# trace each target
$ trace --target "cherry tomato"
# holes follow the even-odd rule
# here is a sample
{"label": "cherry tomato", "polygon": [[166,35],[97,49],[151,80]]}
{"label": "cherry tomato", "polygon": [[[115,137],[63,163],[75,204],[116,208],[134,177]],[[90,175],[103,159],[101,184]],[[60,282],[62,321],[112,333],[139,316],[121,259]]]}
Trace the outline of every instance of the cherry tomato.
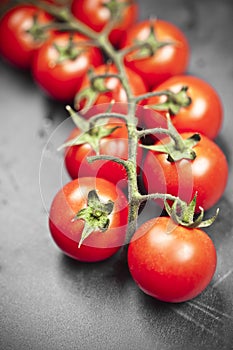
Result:
{"label": "cherry tomato", "polygon": [[[87,159],[88,157],[96,155],[96,152],[92,144],[87,141],[81,144],[67,147],[64,154],[65,160],[65,165],[68,172],[72,179],[73,178],[91,176],[105,179],[115,184],[122,188],[126,187],[128,182],[127,173],[124,166],[113,161],[97,160],[90,164]],[[128,159],[128,131],[125,123],[115,118],[111,118],[104,126],[102,124],[98,129],[94,128],[90,135],[94,139],[98,134],[103,132],[103,127],[106,130],[113,130],[112,134],[102,137],[99,141],[99,154],[117,157],[125,160]],[[137,161],[138,167],[138,172],[139,174],[142,158],[142,148],[138,147]],[[77,127],[71,133],[67,139],[70,140],[77,138],[81,132]]]}
{"label": "cherry tomato", "polygon": [[117,20],[110,32],[109,39],[113,45],[118,46],[121,37],[136,20],[138,16],[138,6],[134,0],[73,0],[71,6],[71,10],[74,16],[78,19],[97,32],[101,32],[106,26],[110,21],[115,20],[116,16],[116,12],[119,7],[120,15],[119,20]]}
{"label": "cherry tomato", "polygon": [[[49,216],[49,226],[52,237],[59,248],[67,255],[73,258],[81,261],[92,262],[104,260],[115,254],[124,243],[126,233],[127,225],[128,205],[127,200],[123,193],[113,184],[103,179],[87,177],[89,178],[80,178],[67,183],[55,196],[51,205]],[[81,219],[73,220],[77,213],[87,208],[88,204],[88,193],[95,190],[101,202],[105,204],[110,201],[114,204],[111,212],[108,216],[109,223],[107,229],[103,232],[96,227],[91,234],[83,241],[79,248],[79,244],[84,228],[85,220]],[[101,213],[93,211],[89,216],[93,215],[93,219]]]}
{"label": "cherry tomato", "polygon": [[212,241],[208,235],[200,229],[192,229],[185,227],[172,224],[170,217],[159,217],[150,220],[143,224],[133,236],[129,245],[128,254],[128,263],[130,272],[138,287],[147,294],[153,297],[166,302],[183,302],[192,299],[201,293],[209,284],[215,272],[217,259],[216,250]]}
{"label": "cherry tomato", "polygon": [[[197,157],[193,160],[184,159],[174,162],[169,161],[167,154],[149,150],[146,156],[143,168],[144,182],[149,193],[168,193],[175,196],[179,196],[183,200],[189,203],[197,191],[197,202],[196,207],[198,212],[199,206],[206,210],[214,206],[223,194],[227,183],[228,175],[228,166],[226,158],[224,154],[217,144],[203,135],[201,135],[201,140],[193,148]],[[190,131],[186,133],[180,133],[184,140],[193,135]],[[164,144],[168,143],[168,139],[165,138],[155,144]]]}
{"label": "cherry tomato", "polygon": [[63,33],[57,33],[44,43],[42,47],[38,50],[33,59],[32,68],[33,77],[40,87],[50,96],[55,99],[65,102],[70,102],[73,100],[75,93],[81,84],[90,66],[97,66],[103,62],[101,51],[96,47],[87,45],[87,38],[79,33],[70,34],[70,33],[65,32]]}
{"label": "cherry tomato", "polygon": [[123,37],[121,43],[120,47],[125,48],[139,44],[148,41],[150,46],[144,46],[144,48],[138,48],[128,53],[125,58],[126,65],[140,75],[148,84],[150,88],[154,87],[172,76],[184,73],[188,66],[190,54],[190,50],[188,42],[185,36],[181,30],[171,23],[163,20],[156,20],[152,22],[147,20],[138,23],[132,26]]}
{"label": "cherry tomato", "polygon": [[[212,139],[214,139],[218,134],[222,125],[223,113],[223,106],[220,97],[214,88],[208,83],[197,77],[189,75],[178,75],[170,78],[153,90],[155,92],[166,90],[168,90],[176,94],[177,98],[173,106],[178,109],[177,113],[172,117],[173,124],[179,132],[184,132],[189,131],[198,132]],[[158,111],[165,116],[172,101],[172,96],[169,100],[166,95],[153,97],[148,99],[147,104],[148,105],[154,106],[153,109]],[[179,94],[184,86],[188,88],[185,94],[186,98],[184,98],[179,103]],[[149,128],[153,127],[153,114],[151,114],[152,119],[145,119],[145,125]],[[187,98],[191,98],[191,103],[186,106],[185,103]],[[183,106],[179,107],[182,103],[184,102]]]}
{"label": "cherry tomato", "polygon": [[[86,75],[80,88],[76,95],[76,99],[75,106],[76,110],[80,109],[84,107],[86,103],[85,98],[87,98],[86,93],[89,90],[91,90],[92,97],[94,92],[94,97],[93,104],[97,105],[109,103],[114,100],[115,102],[122,103],[122,106],[127,103],[127,96],[125,91],[120,81],[117,77],[113,77],[97,79],[94,82],[94,86],[92,86],[90,80],[90,76]],[[145,94],[148,90],[146,85],[140,76],[130,69],[126,67],[126,75],[133,94],[135,96]],[[117,74],[117,70],[115,66],[111,65],[104,64],[95,68],[92,73],[92,76],[96,76],[106,74]],[[97,84],[100,83],[100,86]]]}
{"label": "cherry tomato", "polygon": [[52,30],[45,29],[47,25],[52,24],[52,17],[44,11],[32,5],[18,5],[9,10],[0,20],[0,54],[11,63],[16,66],[23,69],[29,69],[31,66],[32,59],[35,52],[51,34]]}

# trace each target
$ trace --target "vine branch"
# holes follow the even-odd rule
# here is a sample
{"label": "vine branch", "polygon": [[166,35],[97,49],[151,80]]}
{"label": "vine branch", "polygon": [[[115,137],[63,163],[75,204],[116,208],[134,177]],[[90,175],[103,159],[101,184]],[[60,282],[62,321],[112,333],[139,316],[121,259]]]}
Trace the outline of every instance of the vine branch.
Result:
{"label": "vine branch", "polygon": [[182,145],[181,136],[175,132],[168,117],[168,128],[155,128],[143,130],[137,130],[137,119],[135,115],[137,104],[141,101],[151,97],[164,95],[171,96],[171,92],[167,90],[156,92],[151,92],[138,96],[134,96],[126,73],[126,69],[124,63],[124,58],[126,54],[138,48],[149,44],[137,44],[133,47],[117,51],[110,42],[108,36],[116,20],[112,18],[113,22],[106,26],[104,30],[99,34],[80,21],[73,16],[69,8],[55,6],[33,0],[29,0],[28,3],[33,4],[43,9],[60,21],[60,28],[71,31],[77,31],[85,35],[97,45],[107,56],[115,66],[117,70],[117,74],[110,74],[91,77],[92,81],[98,78],[115,77],[119,79],[126,93],[128,109],[127,115],[117,113],[107,110],[106,113],[99,113],[89,119],[89,122],[94,124],[101,119],[105,119],[114,117],[122,120],[126,122],[128,133],[128,159],[125,160],[107,155],[98,155],[87,158],[90,163],[99,160],[107,160],[116,162],[124,167],[128,176],[128,198],[129,206],[127,239],[129,240],[136,230],[139,205],[144,201],[155,199],[161,199],[165,201],[170,200],[179,203],[183,206],[188,205],[177,197],[167,194],[156,193],[152,194],[141,195],[138,188],[137,179],[137,161],[138,141],[143,136],[154,133],[167,135],[172,138],[177,145]]}

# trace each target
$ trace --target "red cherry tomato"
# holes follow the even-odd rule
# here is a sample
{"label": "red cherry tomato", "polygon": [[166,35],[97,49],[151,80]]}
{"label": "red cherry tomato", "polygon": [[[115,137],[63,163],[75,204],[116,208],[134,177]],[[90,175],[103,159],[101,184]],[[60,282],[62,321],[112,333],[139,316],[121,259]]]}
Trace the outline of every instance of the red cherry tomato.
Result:
{"label": "red cherry tomato", "polygon": [[[125,60],[126,65],[140,75],[148,84],[150,88],[154,87],[172,76],[184,73],[188,66],[190,54],[190,50],[188,42],[185,36],[181,30],[171,23],[163,20],[157,20],[153,22],[146,20],[138,23],[132,26],[123,37],[120,47],[125,48],[132,46],[138,43],[143,42],[149,38],[152,51],[150,49],[145,55],[145,49],[136,49],[126,55]],[[153,27],[154,35],[150,32]],[[168,43],[165,46],[164,43]]]}
{"label": "red cherry tomato", "polygon": [[[183,159],[175,162],[170,162],[166,154],[153,151],[149,151],[146,156],[143,168],[144,182],[149,193],[168,193],[175,196],[179,196],[183,200],[189,203],[197,191],[197,202],[196,207],[198,212],[199,206],[206,210],[214,206],[223,194],[227,183],[228,175],[228,166],[226,158],[224,154],[217,144],[203,135],[201,135],[201,139],[193,149],[196,154],[196,158],[192,160]],[[182,138],[185,139],[193,135],[191,132],[181,133]],[[155,144],[166,144],[169,140],[166,138]]]}
{"label": "red cherry tomato", "polygon": [[[71,178],[91,176],[105,179],[115,184],[122,188],[126,187],[128,182],[127,173],[124,166],[113,161],[97,160],[92,163],[88,163],[88,157],[96,155],[96,153],[92,145],[88,141],[81,144],[67,147],[64,155],[66,168]],[[100,127],[102,132],[103,128],[107,130],[116,128],[111,134],[100,139],[99,144],[99,154],[117,157],[125,160],[128,159],[128,132],[125,123],[112,117],[105,125]],[[79,136],[81,132],[78,128],[74,128],[67,140],[71,140]],[[138,172],[139,172],[142,159],[142,148],[138,147],[137,161],[138,167]],[[94,128],[92,136],[94,137],[95,130]]]}
{"label": "red cherry tomato", "polygon": [[103,60],[101,52],[97,47],[91,46],[87,46],[87,38],[79,33],[72,34],[64,32],[65,33],[57,33],[44,43],[42,47],[37,52],[34,57],[32,67],[32,72],[35,80],[42,89],[50,96],[55,99],[65,102],[71,102],[73,99],[77,90],[81,84],[90,66],[96,66],[101,64]]}
{"label": "red cherry tomato", "polygon": [[[106,91],[98,91],[98,86],[95,86],[94,88],[96,92],[95,99],[93,104],[97,105],[109,103],[114,100],[116,102],[121,103],[126,105],[127,101],[127,96],[125,91],[120,81],[117,77],[110,77],[101,79],[101,88]],[[136,96],[147,93],[148,89],[142,78],[140,76],[130,69],[126,67],[126,75],[133,95]],[[86,105],[85,97],[85,93],[81,100],[82,93],[91,87],[90,77],[87,74],[80,88],[76,95],[76,101],[75,106],[76,110],[81,109]],[[106,74],[117,74],[117,70],[115,66],[111,65],[104,64],[97,67],[93,70],[93,76],[96,76]],[[118,111],[119,109],[119,103],[118,105]],[[97,80],[94,81],[97,82]]]}
{"label": "red cherry tomato", "polygon": [[42,28],[52,23],[52,17],[44,11],[32,5],[18,5],[9,10],[0,20],[0,54],[11,63],[16,66],[23,69],[29,69],[31,66],[32,59],[35,52],[51,34],[52,30],[46,30]]}
{"label": "red cherry tomato", "polygon": [[[153,90],[155,92],[166,90],[168,90],[176,94],[180,92],[182,87],[187,87],[188,89],[186,93],[187,97],[191,98],[191,104],[180,107],[179,111],[172,118],[173,124],[179,132],[191,131],[200,133],[212,139],[214,139],[218,134],[222,125],[223,113],[223,108],[221,100],[215,89],[208,83],[197,77],[189,75],[178,75],[170,78]],[[168,99],[165,95],[148,98],[147,105],[154,105],[154,110],[156,110],[156,105],[161,105],[170,101]],[[153,114],[151,114],[151,118],[145,118],[144,122],[146,127],[150,128],[154,126],[153,118]],[[168,110],[158,106],[158,111],[165,116]]]}
{"label": "red cherry tomato", "polygon": [[181,226],[174,226],[169,217],[159,217],[146,222],[137,231],[132,238],[128,250],[128,263],[130,272],[133,278],[141,290],[153,297],[166,302],[183,302],[192,299],[201,293],[209,284],[215,272],[217,259],[216,250],[212,241],[208,235],[203,231],[199,229],[191,229]]}
{"label": "red cherry tomato", "polygon": [[119,7],[121,15],[120,16],[110,33],[109,39],[113,45],[118,46],[118,45],[123,33],[125,33],[128,29],[136,20],[138,16],[138,6],[135,1],[121,0],[114,1],[110,0],[73,0],[71,6],[71,10],[73,14],[76,18],[84,23],[95,31],[98,32],[102,31],[108,23],[116,18],[116,14],[114,11],[114,7]]}
{"label": "red cherry tomato", "polygon": [[[67,255],[77,260],[89,262],[100,261],[108,258],[117,252],[124,243],[126,233],[127,225],[128,205],[127,200],[123,193],[113,184],[103,179],[87,177],[89,178],[80,178],[67,183],[55,196],[51,205],[49,216],[49,226],[52,237],[59,248]],[[72,220],[79,211],[87,208],[88,200],[88,193],[93,190],[96,190],[98,197],[104,203],[110,201],[114,204],[112,212],[108,215],[109,223],[107,230],[103,232],[97,228],[85,239],[79,248],[79,244],[84,228],[85,221],[82,219]],[[93,215],[97,214],[93,211]]]}

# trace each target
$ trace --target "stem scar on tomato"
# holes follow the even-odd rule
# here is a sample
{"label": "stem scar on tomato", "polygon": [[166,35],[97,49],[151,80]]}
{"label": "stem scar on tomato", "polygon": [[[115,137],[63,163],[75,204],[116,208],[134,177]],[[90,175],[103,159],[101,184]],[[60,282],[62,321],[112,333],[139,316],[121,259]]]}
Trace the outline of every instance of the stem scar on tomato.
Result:
{"label": "stem scar on tomato", "polygon": [[219,208],[217,208],[215,215],[203,221],[204,215],[204,209],[201,207],[199,207],[200,211],[200,215],[199,213],[195,218],[195,213],[197,197],[197,193],[196,192],[193,198],[189,204],[188,202],[188,204],[177,199],[172,202],[174,203],[170,206],[167,200],[164,201],[165,206],[165,210],[166,210],[168,214],[174,222],[174,223],[185,227],[192,228],[201,228],[211,226],[213,223],[217,218],[219,212]]}
{"label": "stem scar on tomato", "polygon": [[70,33],[69,39],[67,44],[65,46],[61,45],[58,45],[55,41],[53,45],[56,50],[57,50],[58,54],[59,55],[56,63],[61,63],[66,60],[76,60],[77,58],[78,57],[87,50],[87,44],[82,42],[78,43],[78,44],[74,42],[72,33]]}
{"label": "stem scar on tomato", "polygon": [[150,108],[154,110],[161,111],[165,111],[169,112],[172,116],[174,116],[179,113],[180,109],[184,107],[187,107],[191,105],[192,101],[191,97],[188,94],[188,86],[182,86],[180,90],[176,93],[169,90],[157,94],[166,98],[164,102],[153,104],[146,104],[147,108]]}
{"label": "stem scar on tomato", "polygon": [[101,123],[101,125],[98,125],[98,121],[94,123],[87,121],[83,118],[77,113],[69,106],[66,107],[73,121],[77,128],[81,130],[81,133],[77,136],[69,140],[60,146],[58,150],[68,147],[85,144],[87,143],[90,145],[97,155],[99,154],[100,142],[101,139],[110,135],[117,129],[122,127],[119,124],[110,128],[107,127]]}
{"label": "stem scar on tomato", "polygon": [[98,196],[97,191],[93,190],[88,193],[87,203],[87,207],[80,210],[71,221],[73,222],[79,219],[84,219],[85,223],[84,227],[78,247],[80,248],[83,242],[91,233],[97,229],[104,233],[108,229],[110,221],[109,216],[112,212],[114,204],[110,199],[107,203],[103,203]]}
{"label": "stem scar on tomato", "polygon": [[154,151],[168,154],[167,160],[170,162],[175,162],[184,159],[194,160],[196,158],[196,154],[193,148],[201,139],[200,134],[196,133],[184,140],[173,125],[170,118],[170,114],[168,112],[166,116],[167,118],[167,133],[171,138],[170,142],[166,143],[162,143],[161,145],[153,145],[147,146],[142,144],[141,147]]}
{"label": "stem scar on tomato", "polygon": [[138,46],[136,53],[132,54],[130,59],[133,60],[138,60],[150,57],[154,55],[159,49],[169,45],[175,45],[175,42],[169,41],[159,41],[156,37],[155,29],[154,27],[154,23],[157,19],[151,19],[150,22],[149,33],[146,39],[143,40],[135,39],[135,46],[139,45]]}

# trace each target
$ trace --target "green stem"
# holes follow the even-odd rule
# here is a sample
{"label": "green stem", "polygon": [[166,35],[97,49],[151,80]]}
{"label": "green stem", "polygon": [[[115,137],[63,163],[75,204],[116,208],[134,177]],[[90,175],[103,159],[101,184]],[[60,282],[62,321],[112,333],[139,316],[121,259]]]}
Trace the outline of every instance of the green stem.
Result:
{"label": "green stem", "polygon": [[[126,121],[128,132],[128,159],[124,160],[106,155],[100,155],[88,158],[88,161],[92,162],[100,159],[111,160],[123,165],[127,172],[128,178],[128,198],[129,204],[128,225],[127,242],[129,242],[137,227],[138,210],[141,203],[146,200],[157,199],[170,200],[183,202],[178,198],[168,194],[163,194],[157,193],[145,195],[140,195],[137,182],[137,160],[138,142],[141,136],[151,133],[151,131],[166,134],[172,137],[177,147],[181,149],[183,145],[181,136],[173,129],[168,120],[168,129],[157,128],[140,131],[137,130],[137,119],[135,116],[136,106],[138,102],[149,97],[165,95],[170,95],[171,91],[152,92],[137,97],[133,95],[131,87],[129,83],[124,62],[124,57],[127,52],[139,47],[139,46],[128,49],[118,51],[113,47],[108,38],[111,25],[109,25],[99,34],[74,17],[68,8],[63,8],[47,4],[33,0],[27,2],[39,6],[59,20],[66,30],[77,31],[83,34],[93,41],[97,46],[101,48],[106,55],[113,63],[117,70],[117,76],[121,83],[126,93],[128,105],[128,111],[127,115],[109,112],[98,114],[91,118],[91,122],[94,123],[103,118],[116,117]],[[149,44],[139,43],[141,47]],[[89,229],[86,231],[89,233]]]}
{"label": "green stem", "polygon": [[124,58],[121,52],[117,52],[113,47],[105,36],[100,36],[98,41],[109,57],[114,63],[118,71],[119,78],[126,93],[128,104],[128,120],[127,124],[128,128],[128,138],[129,142],[128,147],[128,162],[123,164],[126,164],[126,169],[128,177],[128,199],[130,204],[129,207],[130,207],[128,219],[128,228],[127,241],[132,235],[136,229],[139,203],[136,199],[138,195],[137,178],[137,160],[136,162],[137,156],[138,139],[137,130],[137,119],[134,117],[136,105],[134,102],[134,96],[128,81],[124,64]]}
{"label": "green stem", "polygon": [[175,144],[175,149],[180,150],[178,151],[183,152],[185,149],[185,143],[181,136],[172,123],[170,117],[169,113],[165,116],[167,116],[167,120],[168,130],[170,132],[170,136],[173,140]]}
{"label": "green stem", "polygon": [[139,202],[141,203],[147,200],[151,200],[162,199],[164,201],[168,200],[175,201],[179,202],[180,205],[186,205],[187,203],[183,201],[178,197],[174,196],[170,194],[156,193],[151,193],[153,194],[139,195]]}
{"label": "green stem", "polygon": [[[148,92],[148,93],[137,96],[134,97],[134,101],[137,103],[143,100],[145,100],[152,97],[161,96],[172,96],[175,94],[173,93],[169,90],[163,90],[161,91],[156,91]],[[145,106],[144,107],[145,109]]]}
{"label": "green stem", "polygon": [[89,122],[93,125],[95,125],[99,120],[104,119],[115,118],[120,119],[126,122],[127,124],[127,119],[126,115],[125,115],[118,113],[111,112],[108,112],[104,113],[100,113],[95,115],[89,119]]}
{"label": "green stem", "polygon": [[152,134],[162,134],[167,135],[171,137],[173,137],[172,133],[167,129],[163,128],[153,128],[149,129],[137,130],[138,137],[140,138],[147,135]]}
{"label": "green stem", "polygon": [[171,131],[169,127],[168,129],[162,128],[152,128],[150,129],[138,130],[137,133],[139,137],[140,138],[147,135],[152,134],[157,134],[166,135],[172,138],[175,144],[175,148],[181,151],[184,150],[185,146],[184,142],[179,133],[175,132],[174,132],[173,128]]}
{"label": "green stem", "polygon": [[105,155],[97,155],[95,156],[91,156],[87,158],[87,161],[91,163],[98,160],[104,160],[113,161],[119,164],[123,165],[127,172],[128,168],[128,166],[127,161],[113,156]]}

